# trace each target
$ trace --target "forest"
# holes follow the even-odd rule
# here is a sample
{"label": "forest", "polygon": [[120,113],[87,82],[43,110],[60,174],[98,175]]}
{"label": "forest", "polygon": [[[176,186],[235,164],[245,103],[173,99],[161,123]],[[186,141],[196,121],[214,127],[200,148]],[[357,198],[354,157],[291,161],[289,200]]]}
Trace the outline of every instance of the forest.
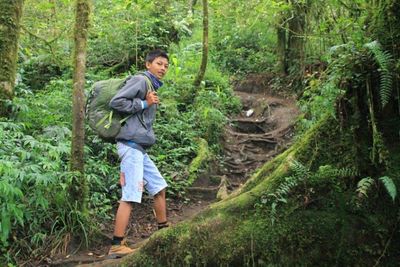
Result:
{"label": "forest", "polygon": [[[400,0],[201,0],[174,1],[170,0],[0,0],[0,266],[382,266],[398,266],[400,259],[400,214],[398,193],[400,186]],[[153,127],[157,141],[148,151],[149,158],[153,161],[168,184],[166,191],[169,228],[157,229],[156,197],[144,193],[141,204],[134,203],[125,237],[133,252],[115,259],[108,256],[121,193],[125,183],[115,142],[101,138],[90,122],[90,101],[96,82],[124,80],[148,68],[146,55],[155,49],[167,50],[169,67],[157,93],[159,102]]]}

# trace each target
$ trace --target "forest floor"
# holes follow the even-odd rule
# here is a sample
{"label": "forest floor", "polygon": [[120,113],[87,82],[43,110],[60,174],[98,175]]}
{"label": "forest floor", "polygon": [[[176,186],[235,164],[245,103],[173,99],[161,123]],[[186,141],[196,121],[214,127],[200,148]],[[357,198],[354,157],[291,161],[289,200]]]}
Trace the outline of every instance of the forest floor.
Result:
{"label": "forest floor", "polygon": [[[235,93],[241,100],[243,108],[241,113],[231,118],[225,129],[223,139],[224,154],[222,158],[222,163],[214,166],[207,174],[203,175],[188,191],[189,199],[184,201],[174,199],[168,200],[168,220],[173,225],[187,219],[191,218],[217,200],[217,196],[223,197],[241,186],[257,168],[287,148],[291,143],[293,135],[293,125],[299,113],[293,98],[280,95],[271,87],[272,79],[266,75],[251,75],[235,85]],[[104,240],[90,250],[82,250],[66,255],[57,255],[47,259],[39,265],[44,266],[117,266],[119,260],[106,259],[113,228],[113,222],[109,222],[109,225],[104,225]],[[142,204],[135,204],[128,229],[127,238],[128,244],[133,248],[140,247],[156,229],[156,225],[151,198],[145,198]]]}

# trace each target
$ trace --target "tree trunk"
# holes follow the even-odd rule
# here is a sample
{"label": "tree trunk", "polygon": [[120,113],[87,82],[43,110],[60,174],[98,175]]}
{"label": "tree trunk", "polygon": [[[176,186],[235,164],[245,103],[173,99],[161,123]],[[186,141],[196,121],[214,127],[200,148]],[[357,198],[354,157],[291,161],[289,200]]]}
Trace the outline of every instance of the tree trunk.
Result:
{"label": "tree trunk", "polygon": [[72,110],[73,114],[72,129],[71,163],[71,169],[74,173],[74,180],[70,189],[71,197],[83,205],[82,208],[84,208],[87,194],[87,185],[84,176],[84,140],[85,134],[84,129],[85,107],[85,97],[84,93],[85,81],[86,59],[87,38],[89,25],[90,7],[89,0],[77,0],[76,5],[76,17],[74,37],[75,41],[74,59],[73,96],[73,106]]}
{"label": "tree trunk", "polygon": [[286,75],[287,74],[286,51],[286,36],[285,21],[286,19],[283,15],[282,17],[279,24],[277,28],[277,50],[278,64],[277,66],[278,72],[282,74],[282,75]]}
{"label": "tree trunk", "polygon": [[8,0],[1,0],[0,3],[0,55],[0,116],[7,116],[8,113],[7,102],[13,99],[16,74],[16,70],[18,50],[18,40],[20,28],[20,21],[22,13],[23,0],[18,0],[14,1]]}
{"label": "tree trunk", "polygon": [[208,55],[208,6],[208,2],[207,0],[203,0],[203,40],[202,57],[201,66],[197,76],[193,84],[197,87],[199,86],[204,77],[207,65]]}
{"label": "tree trunk", "polygon": [[289,26],[288,49],[288,66],[289,74],[293,77],[294,81],[294,88],[295,90],[299,88],[302,82],[304,71],[304,64],[305,52],[304,54],[305,40],[304,36],[305,30],[305,20],[306,4],[301,3],[297,0],[292,1],[293,11],[292,17],[289,21]]}

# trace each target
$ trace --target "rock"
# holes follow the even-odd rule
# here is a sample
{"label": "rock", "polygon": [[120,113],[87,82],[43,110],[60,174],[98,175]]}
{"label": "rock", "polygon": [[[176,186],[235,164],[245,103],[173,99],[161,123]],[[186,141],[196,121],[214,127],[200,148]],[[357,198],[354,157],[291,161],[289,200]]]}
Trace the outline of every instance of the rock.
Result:
{"label": "rock", "polygon": [[246,111],[246,116],[249,117],[253,115],[254,114],[254,110],[252,109],[250,109]]}

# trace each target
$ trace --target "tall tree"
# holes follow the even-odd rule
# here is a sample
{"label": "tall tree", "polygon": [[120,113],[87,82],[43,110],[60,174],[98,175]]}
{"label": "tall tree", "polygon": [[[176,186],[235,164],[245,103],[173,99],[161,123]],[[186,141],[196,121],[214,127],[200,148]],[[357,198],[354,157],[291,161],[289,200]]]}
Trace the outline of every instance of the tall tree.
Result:
{"label": "tall tree", "polygon": [[288,22],[289,29],[288,40],[288,66],[289,74],[293,77],[295,82],[294,85],[295,90],[300,86],[303,76],[304,71],[305,47],[305,33],[306,13],[308,5],[307,1],[293,0],[289,2],[292,4],[292,16]]}
{"label": "tall tree", "polygon": [[208,2],[207,0],[203,0],[203,38],[202,55],[202,59],[200,69],[196,78],[194,82],[194,84],[197,88],[199,86],[204,77],[207,65],[208,55],[208,48],[209,44],[208,37],[209,33],[208,28]]}
{"label": "tall tree", "polygon": [[0,19],[0,116],[6,116],[8,112],[6,105],[6,100],[12,100],[14,95],[14,89],[16,73],[16,67],[18,47],[18,40],[20,28],[20,20],[22,12],[23,0],[0,0],[0,8],[1,12]]}
{"label": "tall tree", "polygon": [[286,51],[286,44],[287,42],[285,24],[286,26],[286,19],[283,13],[282,12],[281,17],[279,23],[276,30],[277,30],[277,52],[278,64],[277,68],[279,72],[280,73],[284,75],[287,74]]}
{"label": "tall tree", "polygon": [[84,139],[85,135],[84,128],[85,106],[85,99],[84,90],[85,82],[86,60],[87,41],[89,24],[90,8],[89,0],[76,0],[76,18],[74,36],[75,45],[74,56],[73,98],[73,106],[72,110],[73,114],[72,131],[71,162],[71,171],[75,172],[75,180],[72,187],[70,189],[71,196],[80,203],[82,203],[82,208],[85,208],[85,201],[87,193],[87,186],[84,175]]}

